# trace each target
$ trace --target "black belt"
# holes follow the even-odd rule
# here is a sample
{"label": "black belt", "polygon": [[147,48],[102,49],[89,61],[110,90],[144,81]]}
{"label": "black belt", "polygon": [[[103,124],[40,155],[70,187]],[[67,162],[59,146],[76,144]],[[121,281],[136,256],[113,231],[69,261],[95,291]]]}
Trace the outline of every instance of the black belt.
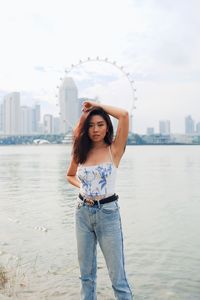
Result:
{"label": "black belt", "polygon": [[[97,200],[88,199],[88,203],[90,200],[90,204],[88,205],[92,206],[96,204],[96,205],[99,204],[103,204],[111,202],[118,200],[118,195],[114,194],[113,195],[102,199],[97,201]],[[83,201],[87,203],[87,199],[85,198],[80,194],[79,193],[79,198]]]}

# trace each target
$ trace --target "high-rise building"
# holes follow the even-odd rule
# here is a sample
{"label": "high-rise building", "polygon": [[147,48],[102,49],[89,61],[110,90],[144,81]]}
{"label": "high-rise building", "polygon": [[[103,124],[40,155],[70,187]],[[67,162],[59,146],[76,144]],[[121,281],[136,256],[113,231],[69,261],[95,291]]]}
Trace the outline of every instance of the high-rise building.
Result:
{"label": "high-rise building", "polygon": [[39,123],[40,125],[41,114],[40,105],[38,104],[37,103],[33,109],[32,107],[32,132],[34,133],[38,133],[40,132],[39,127],[40,127]]}
{"label": "high-rise building", "polygon": [[44,133],[47,134],[52,134],[53,132],[53,116],[50,114],[45,114],[43,118],[44,122]]}
{"label": "high-rise building", "polygon": [[33,118],[32,112],[32,108],[27,106],[21,106],[20,111],[21,111],[20,113],[21,115],[20,119],[21,125],[20,133],[23,134],[32,134],[33,130],[32,132],[32,116]]}
{"label": "high-rise building", "polygon": [[199,121],[196,125],[196,133],[199,134],[200,134],[200,123]]}
{"label": "high-rise building", "polygon": [[38,125],[38,129],[37,133],[42,134],[44,133],[44,124],[40,122]]}
{"label": "high-rise building", "polygon": [[159,133],[162,135],[170,135],[170,121],[168,120],[160,120],[159,123]]}
{"label": "high-rise building", "polygon": [[60,118],[58,117],[53,117],[53,134],[59,134],[60,132]]}
{"label": "high-rise building", "polygon": [[71,132],[75,126],[77,122],[79,117],[78,115],[79,111],[78,92],[77,88],[74,81],[71,77],[67,77],[65,78],[64,78],[63,82],[59,89],[59,93],[60,113],[60,129],[61,133],[64,133]]}
{"label": "high-rise building", "polygon": [[3,110],[4,128],[4,133],[10,135],[8,134],[12,135],[19,134],[20,132],[20,93],[18,92],[13,92],[4,96]]}
{"label": "high-rise building", "polygon": [[0,134],[3,134],[3,129],[4,131],[3,126],[3,116],[4,118],[3,109],[3,103],[0,103]]}
{"label": "high-rise building", "polygon": [[147,132],[147,135],[154,135],[154,128],[152,127],[148,127],[147,130],[146,134]]}
{"label": "high-rise building", "polygon": [[185,134],[194,134],[194,121],[190,115],[188,115],[185,119]]}

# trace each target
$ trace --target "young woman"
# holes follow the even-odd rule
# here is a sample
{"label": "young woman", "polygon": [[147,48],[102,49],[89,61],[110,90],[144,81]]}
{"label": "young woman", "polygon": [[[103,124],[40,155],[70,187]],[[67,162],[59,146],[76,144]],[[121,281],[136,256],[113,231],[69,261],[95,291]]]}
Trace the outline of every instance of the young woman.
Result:
{"label": "young woman", "polygon": [[[81,277],[81,300],[96,300],[96,279],[97,267],[96,246],[98,242],[103,253],[109,273],[116,299],[121,300],[129,300],[133,298],[130,288],[127,281],[124,266],[123,240],[120,215],[118,205],[118,197],[115,193],[115,184],[118,167],[125,149],[128,132],[129,122],[128,112],[122,109],[89,101],[83,103],[82,115],[79,122],[74,132],[73,156],[67,174],[67,178],[70,183],[80,189],[76,211],[76,231],[78,255]],[[115,139],[113,141],[113,127],[109,115],[118,119],[118,126]]]}

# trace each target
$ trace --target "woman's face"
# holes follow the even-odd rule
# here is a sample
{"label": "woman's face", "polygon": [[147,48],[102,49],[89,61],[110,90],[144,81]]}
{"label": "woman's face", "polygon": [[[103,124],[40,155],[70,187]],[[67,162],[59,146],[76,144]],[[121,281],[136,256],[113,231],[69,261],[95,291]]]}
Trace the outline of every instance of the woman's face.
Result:
{"label": "woman's face", "polygon": [[99,115],[95,115],[93,116],[92,116],[89,123],[89,127],[88,134],[90,139],[94,142],[99,142],[103,140],[107,132],[107,124],[105,120]]}

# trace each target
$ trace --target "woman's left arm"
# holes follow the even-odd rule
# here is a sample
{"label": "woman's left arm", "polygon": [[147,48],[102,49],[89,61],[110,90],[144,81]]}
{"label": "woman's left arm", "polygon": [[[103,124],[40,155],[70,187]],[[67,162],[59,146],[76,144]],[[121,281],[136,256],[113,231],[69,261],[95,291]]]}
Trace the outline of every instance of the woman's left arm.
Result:
{"label": "woman's left arm", "polygon": [[110,115],[118,119],[118,125],[115,138],[112,145],[112,152],[114,156],[117,167],[124,153],[125,148],[127,140],[129,129],[129,115],[128,111],[124,110],[125,109],[105,105],[100,106]]}

